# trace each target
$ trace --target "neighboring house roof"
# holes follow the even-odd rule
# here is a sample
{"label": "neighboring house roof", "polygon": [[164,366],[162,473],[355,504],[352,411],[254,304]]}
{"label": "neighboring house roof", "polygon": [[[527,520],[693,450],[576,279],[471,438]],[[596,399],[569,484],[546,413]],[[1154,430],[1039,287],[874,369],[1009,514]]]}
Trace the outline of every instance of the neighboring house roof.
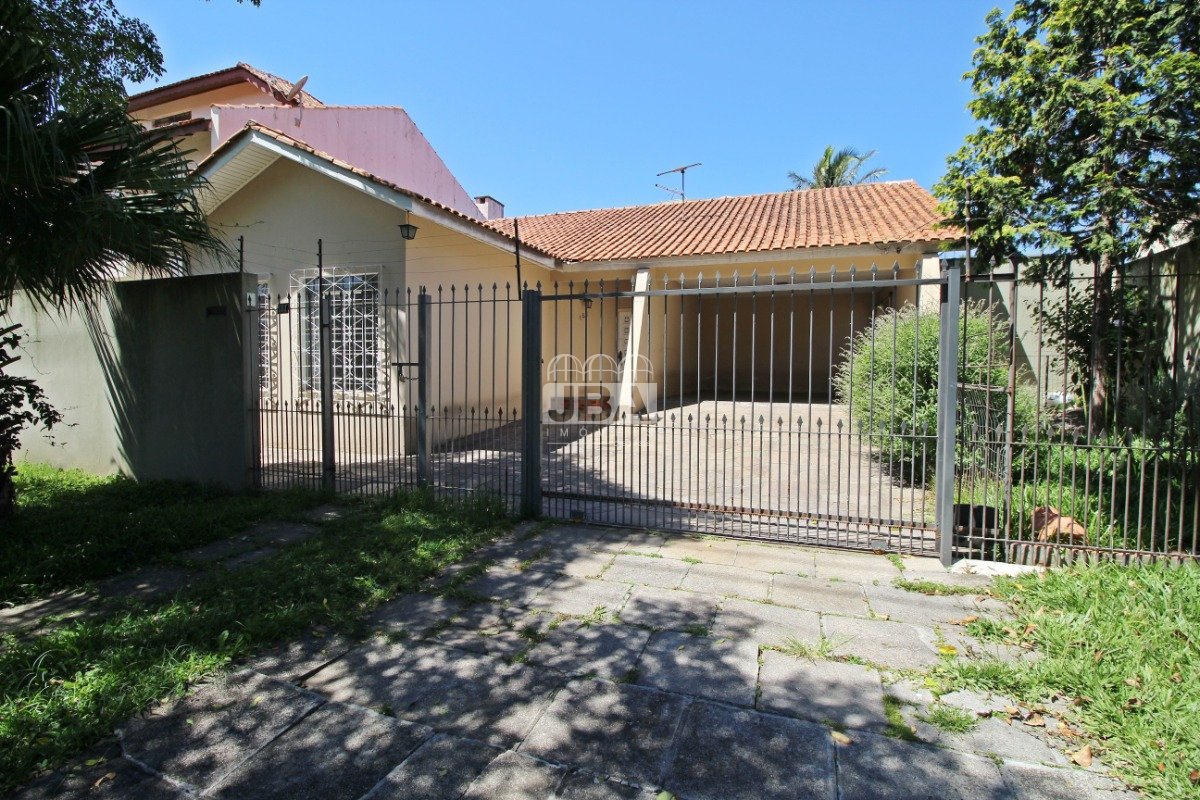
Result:
{"label": "neighboring house roof", "polygon": [[[256,134],[293,151],[307,154],[345,174],[368,181],[374,186],[403,197],[419,201],[459,224],[465,224],[481,238],[515,243],[513,236],[493,228],[444,204],[379,177],[349,163],[314,148],[304,142],[251,120],[237,133],[219,146],[194,168],[197,174],[207,179],[207,190],[202,196],[202,205],[210,206],[205,211],[210,211],[243,187],[274,162],[275,158],[265,158],[240,164],[230,164],[231,160]],[[553,261],[554,255],[522,242],[522,252]]]}
{"label": "neighboring house roof", "polygon": [[[568,262],[597,262],[761,252],[836,246],[871,245],[949,241],[959,236],[955,229],[936,227],[943,219],[936,209],[936,199],[912,180],[733,197],[666,202],[657,204],[517,217],[522,245],[530,245]],[[496,230],[511,236],[514,219],[502,218],[485,223]]]}
{"label": "neighboring house roof", "polygon": [[[159,104],[243,82],[249,82],[282,103],[294,87],[293,82],[240,61],[234,66],[150,89],[130,96],[128,100],[128,110],[133,112]],[[301,90],[290,104],[306,107],[320,107],[324,104],[306,91]]]}

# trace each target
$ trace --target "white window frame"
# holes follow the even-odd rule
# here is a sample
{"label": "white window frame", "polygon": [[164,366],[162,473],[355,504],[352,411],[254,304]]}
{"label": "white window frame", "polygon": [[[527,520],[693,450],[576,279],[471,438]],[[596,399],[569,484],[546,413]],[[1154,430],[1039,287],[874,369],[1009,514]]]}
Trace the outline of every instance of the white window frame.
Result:
{"label": "white window frame", "polygon": [[[344,397],[377,397],[386,387],[381,319],[382,297],[380,286],[381,269],[358,267],[326,267],[324,271],[325,293],[331,300],[331,338],[333,361],[333,387],[335,394]],[[306,269],[291,273],[292,288],[298,302],[294,311],[299,317],[295,347],[297,352],[298,384],[301,389],[314,395],[320,392],[319,306],[317,300],[318,270]]]}

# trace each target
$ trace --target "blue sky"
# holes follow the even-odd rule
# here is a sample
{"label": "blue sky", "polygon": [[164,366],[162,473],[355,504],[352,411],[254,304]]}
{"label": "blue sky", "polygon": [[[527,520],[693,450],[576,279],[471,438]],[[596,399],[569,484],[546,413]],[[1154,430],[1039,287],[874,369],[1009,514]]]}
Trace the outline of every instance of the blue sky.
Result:
{"label": "blue sky", "polygon": [[225,0],[118,0],[118,8],[149,23],[160,39],[168,82],[231,65],[240,59],[289,78],[310,75],[307,89],[327,103],[401,105],[409,113],[471,195],[494,194],[513,215],[647,203],[669,199],[655,173],[686,163],[703,162],[686,177],[689,198],[778,191],[790,188],[787,171],[807,172],[826,144],[879,150],[874,163],[889,168],[889,179],[911,178],[930,188],[972,124],[965,107],[970,95],[962,77],[993,0],[875,0],[764,2],[575,2],[403,2],[399,0],[265,0],[260,8]]}

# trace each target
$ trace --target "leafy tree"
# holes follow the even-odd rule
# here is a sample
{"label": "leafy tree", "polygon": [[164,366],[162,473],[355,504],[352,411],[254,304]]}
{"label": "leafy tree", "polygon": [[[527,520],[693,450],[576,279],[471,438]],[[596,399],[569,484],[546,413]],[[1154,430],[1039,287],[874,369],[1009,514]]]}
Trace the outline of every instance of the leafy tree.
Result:
{"label": "leafy tree", "polygon": [[124,81],[139,82],[163,75],[163,57],[152,30],[142,20],[122,15],[111,0],[34,0],[32,8],[42,32],[42,37],[55,73],[53,89],[57,102],[68,108],[82,108],[95,99],[102,99],[114,103],[124,103]]}
{"label": "leafy tree", "polygon": [[[138,83],[164,75],[163,56],[153,31],[140,19],[123,15],[118,9],[114,0],[33,0],[32,6],[57,75],[54,88],[57,102],[69,109],[82,109],[92,100],[101,99],[117,104],[125,103],[125,82]],[[262,0],[249,0],[257,7]]]}
{"label": "leafy tree", "polygon": [[864,164],[876,154],[875,149],[864,153],[850,147],[835,151],[831,145],[826,147],[821,157],[814,166],[810,177],[804,177],[795,172],[787,173],[795,189],[825,188],[854,185],[872,181],[884,176],[887,172],[886,168],[876,167],[865,173],[861,173]]}
{"label": "leafy tree", "polygon": [[[212,232],[195,196],[196,185],[183,154],[170,142],[156,138],[127,116],[123,104],[113,104],[102,94],[68,110],[57,103],[57,88],[62,82],[60,63],[28,0],[0,1],[0,316],[19,292],[42,308],[62,308],[93,299],[103,292],[107,280],[131,262],[160,275],[186,273],[197,252],[224,253],[224,246]],[[3,370],[14,362],[20,336],[6,325],[0,363],[0,498],[11,497],[12,459],[20,429],[35,422],[49,427],[56,420],[36,386]]]}
{"label": "leafy tree", "polygon": [[1127,303],[1119,296],[1128,290],[1123,265],[1140,251],[1177,235],[1195,235],[1200,217],[1200,150],[1194,143],[1200,120],[1200,7],[1188,0],[1115,0],[1101,4],[1079,0],[1018,0],[1010,14],[991,12],[968,74],[975,95],[968,107],[981,125],[948,160],[948,171],[934,191],[944,200],[943,211],[961,223],[969,220],[976,254],[986,265],[1028,263],[1027,277],[1064,287],[1074,263],[1092,266],[1090,330],[1087,360],[1082,369],[1093,431],[1111,418],[1110,390],[1114,377],[1112,322]]}

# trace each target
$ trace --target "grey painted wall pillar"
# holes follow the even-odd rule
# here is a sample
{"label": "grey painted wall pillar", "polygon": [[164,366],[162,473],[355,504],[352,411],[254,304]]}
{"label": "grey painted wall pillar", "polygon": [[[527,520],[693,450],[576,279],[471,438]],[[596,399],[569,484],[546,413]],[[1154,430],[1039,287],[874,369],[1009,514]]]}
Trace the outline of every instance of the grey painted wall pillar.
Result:
{"label": "grey painted wall pillar", "polygon": [[258,434],[254,402],[257,386],[257,332],[245,303],[257,286],[254,275],[227,274],[113,283],[107,297],[92,306],[58,314],[37,312],[22,300],[15,303],[8,316],[25,325],[25,353],[17,369],[38,379],[53,404],[64,414],[64,423],[53,430],[51,441],[32,431],[25,436],[22,458],[105,474],[119,472],[140,479],[176,479],[243,488],[254,484]]}

